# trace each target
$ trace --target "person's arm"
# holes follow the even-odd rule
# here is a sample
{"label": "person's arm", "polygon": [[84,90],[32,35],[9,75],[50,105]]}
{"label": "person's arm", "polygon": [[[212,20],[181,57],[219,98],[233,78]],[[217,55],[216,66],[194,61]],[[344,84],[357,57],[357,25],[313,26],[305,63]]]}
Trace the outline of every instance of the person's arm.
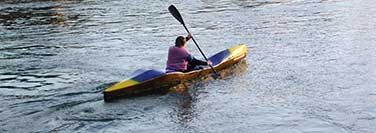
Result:
{"label": "person's arm", "polygon": [[188,62],[198,65],[209,65],[209,62],[211,65],[211,62],[210,61],[208,62],[196,59],[194,56],[190,55],[188,55],[187,60]]}

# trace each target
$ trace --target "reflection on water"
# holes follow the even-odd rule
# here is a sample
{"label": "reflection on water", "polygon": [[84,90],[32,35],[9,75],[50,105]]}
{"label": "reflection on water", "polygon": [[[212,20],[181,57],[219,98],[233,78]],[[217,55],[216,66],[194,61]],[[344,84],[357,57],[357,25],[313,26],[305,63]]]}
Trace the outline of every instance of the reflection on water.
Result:
{"label": "reflection on water", "polygon": [[[182,125],[184,129],[188,128],[189,130],[189,124],[192,120],[194,116],[194,109],[192,109],[192,104],[197,96],[199,95],[198,92],[197,88],[200,88],[200,86],[204,86],[208,84],[212,81],[214,80],[211,74],[209,76],[198,79],[182,84],[180,84],[174,87],[170,88],[171,93],[177,92],[175,93],[179,94],[177,104],[178,108],[177,113],[178,123]],[[218,73],[222,78],[219,80],[225,80],[230,78],[233,76],[238,76],[245,73],[246,72],[248,68],[248,63],[247,65],[245,58],[238,63],[228,68],[218,71]]]}
{"label": "reflection on water", "polygon": [[79,17],[80,15],[76,12],[71,11],[72,8],[69,2],[63,0],[43,1],[37,0],[39,1],[2,1],[0,8],[0,27],[2,35],[0,39],[2,43],[0,47],[0,60],[19,59],[27,59],[30,57],[41,57],[56,56],[57,54],[63,46],[58,44],[66,42],[64,38],[64,27],[66,27],[74,22],[84,19]]}
{"label": "reflection on water", "polygon": [[[169,100],[177,100],[175,105],[177,109],[173,112],[176,114],[176,123],[180,126],[176,128],[179,130],[183,130],[188,131],[197,132],[196,126],[198,126],[193,123],[198,119],[200,113],[195,106],[203,93],[205,93],[206,92],[200,89],[203,89],[209,84],[215,81],[211,76],[207,76],[209,77],[204,77],[199,80],[192,81],[188,83],[182,84],[173,88],[173,91],[176,92],[178,98]],[[247,72],[248,66],[246,60],[242,60],[242,61],[235,65],[229,68],[219,71],[219,75],[220,74],[222,78],[219,80],[222,80],[226,81],[233,79],[235,77],[243,75]],[[173,93],[169,95],[173,95],[175,93]],[[213,88],[211,89],[215,89],[217,88]]]}
{"label": "reflection on water", "polygon": [[66,21],[65,19],[65,15],[61,12],[57,11],[63,7],[57,5],[55,6],[44,7],[32,8],[17,8],[13,7],[4,8],[1,10],[0,19],[3,26],[22,25],[26,26],[37,25],[42,25],[51,24],[58,25],[62,24]]}

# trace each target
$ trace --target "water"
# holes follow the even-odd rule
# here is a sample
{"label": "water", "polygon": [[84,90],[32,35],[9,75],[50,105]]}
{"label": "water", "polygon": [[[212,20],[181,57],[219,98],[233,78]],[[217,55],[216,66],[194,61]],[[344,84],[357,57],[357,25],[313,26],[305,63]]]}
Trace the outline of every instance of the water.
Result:
{"label": "water", "polygon": [[[5,0],[0,3],[0,132],[129,132],[133,131],[142,132],[372,132],[376,131],[376,53],[376,17],[375,0],[314,0],[308,1],[298,0],[214,1],[210,0],[194,1],[137,1],[115,0],[111,1],[99,0]],[[139,68],[164,69],[168,47],[172,44],[176,36],[186,34],[183,28],[168,12],[167,7],[171,4],[175,4],[182,14],[189,28],[204,51],[209,55],[243,42],[248,45],[247,68],[244,72],[196,86],[190,86],[188,93],[181,94],[173,92],[163,95],[153,95],[120,100],[113,103],[103,103],[102,89],[109,85],[126,78],[135,70]],[[187,47],[196,57],[201,56],[191,42]]]}

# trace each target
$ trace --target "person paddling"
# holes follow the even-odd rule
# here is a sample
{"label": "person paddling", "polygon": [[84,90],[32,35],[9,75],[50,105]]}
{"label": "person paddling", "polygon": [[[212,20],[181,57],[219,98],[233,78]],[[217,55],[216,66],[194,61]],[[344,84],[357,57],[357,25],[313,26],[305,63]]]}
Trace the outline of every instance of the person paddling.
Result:
{"label": "person paddling", "polygon": [[175,45],[170,47],[168,53],[168,58],[166,68],[166,73],[173,72],[187,72],[191,71],[195,69],[197,65],[208,65],[212,63],[209,61],[204,61],[196,59],[195,57],[191,55],[185,47],[188,41],[188,40],[192,38],[192,35],[190,34],[189,33],[187,37],[181,36],[179,36],[176,38]]}

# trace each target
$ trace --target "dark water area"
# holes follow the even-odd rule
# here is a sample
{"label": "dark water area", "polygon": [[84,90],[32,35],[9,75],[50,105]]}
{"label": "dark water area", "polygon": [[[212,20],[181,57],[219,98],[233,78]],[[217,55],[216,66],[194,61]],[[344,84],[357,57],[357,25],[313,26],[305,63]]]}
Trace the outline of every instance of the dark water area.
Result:
{"label": "dark water area", "polygon": [[[376,125],[376,22],[376,0],[268,0],[222,0],[218,1],[208,0],[180,1],[176,0],[148,1],[104,0],[1,0],[0,8],[0,132],[376,132]],[[102,90],[112,84],[127,78],[135,70],[141,68],[164,70],[168,50],[177,35],[186,35],[184,29],[169,13],[167,9],[170,4],[174,4],[180,10],[188,27],[205,53],[210,55],[240,43],[248,44],[248,53],[244,71],[219,80],[209,81],[203,84],[189,86],[188,94],[172,92],[162,95],[153,95],[124,99],[111,103],[104,103]],[[201,57],[192,42],[187,47],[197,57]]]}

